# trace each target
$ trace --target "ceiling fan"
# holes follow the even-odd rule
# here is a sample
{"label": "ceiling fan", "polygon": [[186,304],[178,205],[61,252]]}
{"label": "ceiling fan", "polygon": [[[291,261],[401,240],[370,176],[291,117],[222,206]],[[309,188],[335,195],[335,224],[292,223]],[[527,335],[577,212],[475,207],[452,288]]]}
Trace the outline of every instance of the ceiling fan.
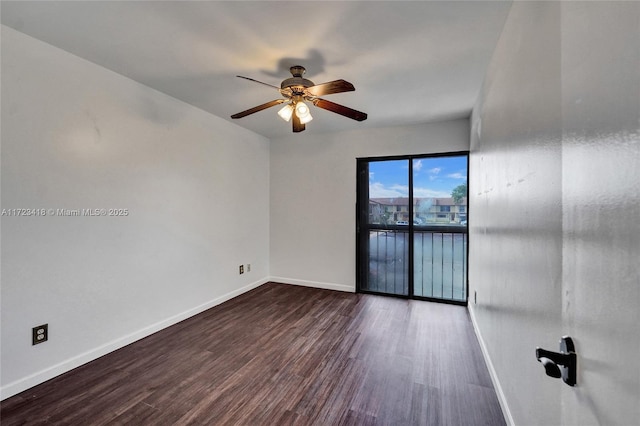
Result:
{"label": "ceiling fan", "polygon": [[232,119],[238,119],[282,103],[287,103],[277,114],[286,121],[292,120],[293,126],[293,132],[300,132],[305,130],[305,124],[313,119],[310,113],[309,108],[305,101],[311,103],[317,107],[333,112],[358,121],[367,120],[367,114],[321,98],[319,96],[351,91],[355,91],[354,85],[342,79],[316,85],[312,81],[302,77],[306,70],[301,65],[296,65],[289,68],[293,77],[283,80],[279,87],[250,78],[238,75],[238,77],[268,86],[276,89],[285,98],[274,100],[238,113],[231,116]]}

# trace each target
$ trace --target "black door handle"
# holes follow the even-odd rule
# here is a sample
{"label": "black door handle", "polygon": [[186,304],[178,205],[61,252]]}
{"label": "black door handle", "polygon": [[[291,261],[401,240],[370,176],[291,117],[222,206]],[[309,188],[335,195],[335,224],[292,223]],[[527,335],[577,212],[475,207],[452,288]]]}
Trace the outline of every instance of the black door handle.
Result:
{"label": "black door handle", "polygon": [[551,377],[558,378],[562,377],[563,381],[570,386],[575,386],[577,374],[577,356],[575,352],[575,347],[570,336],[563,336],[560,342],[560,352],[554,352],[543,349],[539,347],[536,348],[536,359],[543,364],[546,374]]}

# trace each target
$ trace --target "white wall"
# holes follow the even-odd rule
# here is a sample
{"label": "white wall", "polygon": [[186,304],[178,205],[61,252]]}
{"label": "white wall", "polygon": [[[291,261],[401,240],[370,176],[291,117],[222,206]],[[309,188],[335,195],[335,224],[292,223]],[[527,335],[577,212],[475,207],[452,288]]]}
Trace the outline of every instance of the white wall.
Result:
{"label": "white wall", "polygon": [[575,389],[564,387],[562,394],[562,423],[569,425],[630,425],[640,423],[640,2],[567,2],[562,5],[562,51],[563,139],[562,165],[563,181],[563,299],[562,306],[564,330],[575,337],[580,357],[579,387]]}
{"label": "white wall", "polygon": [[[125,217],[2,217],[2,286],[1,385],[4,398],[265,282],[269,274],[269,140],[77,57],[2,26],[2,209],[31,208],[75,209],[126,208],[130,213]],[[49,342],[31,347],[31,327],[49,323]],[[252,263],[252,271],[239,277],[237,267],[242,263]]]}
{"label": "white wall", "polygon": [[[472,118],[470,167],[469,222],[470,229],[469,276],[470,310],[474,315],[500,381],[497,391],[505,395],[516,424],[555,425],[560,417],[560,384],[547,379],[533,354],[536,345],[555,350],[561,333],[562,221],[561,198],[561,130],[559,18],[559,3],[524,2],[513,5],[487,73],[482,96]],[[477,296],[477,305],[473,306],[474,292]]]}
{"label": "white wall", "polygon": [[[517,425],[542,425],[635,424],[640,416],[639,303],[640,211],[638,184],[640,177],[638,123],[640,108],[640,5],[636,3],[594,2],[514,2],[487,74],[482,94],[472,116],[470,174],[470,300],[477,291],[477,304],[469,307],[492,368],[508,417]],[[545,375],[533,352],[536,346],[558,351],[558,339],[565,334],[571,335],[576,343],[579,363],[578,384],[574,389]]]}
{"label": "white wall", "polygon": [[356,158],[409,154],[422,154],[469,150],[469,120],[463,119],[451,121],[411,126],[376,129],[358,129],[347,132],[328,134],[294,134],[286,138],[271,141],[271,203],[270,207],[271,225],[271,278],[283,282],[355,292],[355,242]]}

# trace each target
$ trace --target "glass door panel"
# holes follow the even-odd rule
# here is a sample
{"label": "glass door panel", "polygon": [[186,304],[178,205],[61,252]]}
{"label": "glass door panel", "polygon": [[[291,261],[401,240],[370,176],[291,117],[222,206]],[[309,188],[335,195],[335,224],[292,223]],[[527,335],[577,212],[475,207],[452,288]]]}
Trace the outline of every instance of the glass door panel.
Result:
{"label": "glass door panel", "polygon": [[368,166],[368,194],[367,198],[368,210],[368,215],[365,227],[368,232],[368,251],[366,255],[368,262],[368,271],[365,283],[364,290],[380,293],[409,296],[409,223],[410,219],[409,203],[408,160],[389,160],[387,161],[369,161]]}
{"label": "glass door panel", "polygon": [[416,158],[412,160],[413,229],[413,282],[414,296],[462,302],[466,301],[467,271],[467,155],[439,156]]}

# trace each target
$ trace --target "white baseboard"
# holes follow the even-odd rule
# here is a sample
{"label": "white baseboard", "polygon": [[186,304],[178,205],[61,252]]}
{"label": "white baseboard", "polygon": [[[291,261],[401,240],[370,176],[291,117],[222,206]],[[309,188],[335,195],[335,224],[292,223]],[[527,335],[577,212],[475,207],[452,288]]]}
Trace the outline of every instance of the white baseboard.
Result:
{"label": "white baseboard", "polygon": [[320,282],[304,280],[287,278],[283,277],[279,277],[271,276],[270,281],[279,283],[296,285],[316,288],[334,290],[354,293],[356,288],[348,285],[341,284]]}
{"label": "white baseboard", "polygon": [[0,400],[3,400],[44,382],[125,346],[209,309],[255,288],[269,281],[270,279],[264,278],[237,289],[193,308],[107,343],[96,348],[83,353],[50,367],[8,384],[0,388]]}
{"label": "white baseboard", "polygon": [[510,426],[516,426],[508,406],[507,401],[502,388],[495,369],[492,362],[485,343],[483,339],[476,320],[474,309],[468,305],[468,309],[475,333],[477,338],[486,364],[495,390],[507,425]]}

